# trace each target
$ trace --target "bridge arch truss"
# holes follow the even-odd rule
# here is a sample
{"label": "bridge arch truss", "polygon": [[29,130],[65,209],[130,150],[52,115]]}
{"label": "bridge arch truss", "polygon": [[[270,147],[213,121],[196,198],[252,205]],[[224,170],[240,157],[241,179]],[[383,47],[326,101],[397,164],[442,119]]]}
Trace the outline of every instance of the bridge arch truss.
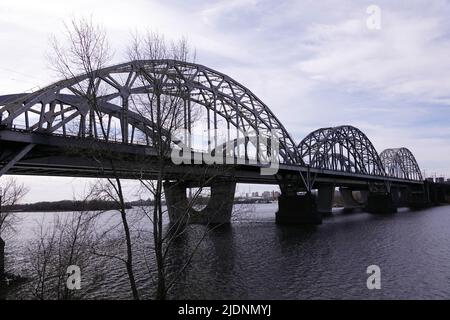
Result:
{"label": "bridge arch truss", "polygon": [[406,148],[402,147],[403,148],[393,148],[384,150],[380,155],[383,164],[387,175],[393,177],[401,179],[412,180],[420,181],[423,180],[422,174],[418,164],[414,156],[410,150]]}
{"label": "bridge arch truss", "polygon": [[343,125],[343,126],[323,128],[314,131],[304,138],[298,146],[299,151],[303,161],[312,168],[322,169],[352,173],[379,176],[384,176],[385,172],[382,162],[376,150],[371,142],[363,132],[353,126]]}
{"label": "bridge arch truss", "polygon": [[[151,132],[154,126],[151,115],[140,112],[137,108],[140,99],[147,94],[158,92],[169,99],[176,97],[181,99],[183,128],[194,135],[193,121],[199,121],[203,131],[228,132],[228,141],[241,141],[240,134],[250,134],[269,137],[276,136],[279,141],[280,149],[278,154],[280,163],[297,165],[302,163],[295,142],[281,123],[267,106],[248,89],[226,75],[202,65],[173,60],[134,61],[98,70],[93,74],[87,74],[60,81],[33,93],[9,95],[0,97],[0,123],[3,128],[19,128],[25,131],[83,138],[87,137],[109,142],[118,142],[151,146]],[[92,104],[88,96],[96,97],[96,107],[101,111],[101,116],[92,110]],[[257,159],[259,153],[267,153],[268,149],[257,146],[254,152]],[[208,141],[215,140],[215,148],[220,145],[216,137],[208,137]],[[244,142],[243,151],[248,158],[247,147]],[[99,130],[100,123],[106,130]]]}

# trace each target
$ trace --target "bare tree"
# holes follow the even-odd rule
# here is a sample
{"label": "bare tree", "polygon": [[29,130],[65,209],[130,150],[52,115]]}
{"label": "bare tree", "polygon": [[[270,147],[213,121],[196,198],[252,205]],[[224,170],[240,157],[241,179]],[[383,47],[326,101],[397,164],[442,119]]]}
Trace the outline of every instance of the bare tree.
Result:
{"label": "bare tree", "polygon": [[[208,232],[219,226],[207,227],[194,246],[194,249],[178,267],[178,271],[174,273],[168,271],[168,259],[171,248],[175,241],[188,230],[186,223],[205,188],[215,180],[217,176],[204,172],[198,172],[196,178],[196,189],[190,196],[182,214],[177,221],[168,226],[164,222],[168,220],[168,210],[163,204],[165,196],[164,182],[167,178],[167,168],[173,164],[168,163],[172,150],[178,142],[183,140],[180,134],[184,136],[184,143],[191,147],[190,134],[182,131],[186,129],[186,121],[190,121],[190,126],[202,119],[198,109],[187,107],[186,103],[190,98],[190,93],[183,80],[175,77],[171,78],[171,85],[168,90],[164,85],[164,73],[153,72],[152,75],[150,89],[144,94],[131,99],[130,108],[144,117],[149,118],[152,123],[152,129],[150,135],[152,146],[156,152],[156,161],[153,167],[157,172],[155,179],[140,179],[142,187],[154,202],[150,208],[142,207],[142,209],[151,222],[152,226],[153,249],[156,262],[156,299],[165,299],[169,291],[174,285],[182,273],[189,265],[196,251]],[[148,62],[157,64],[161,60],[175,60],[179,62],[193,63],[195,59],[195,52],[191,50],[187,40],[183,38],[177,41],[167,41],[162,34],[150,31],[142,35],[136,34],[128,51],[129,58],[135,62],[144,71]],[[143,87],[148,86],[149,79],[143,71],[137,79]],[[189,108],[189,120],[186,119],[186,108]]]}
{"label": "bare tree", "polygon": [[[151,195],[154,200],[154,204],[152,208],[152,213],[148,215],[152,224],[153,244],[157,269],[157,299],[164,299],[167,293],[166,278],[164,263],[164,240],[163,219],[164,211],[162,207],[163,189],[163,183],[165,176],[166,161],[170,156],[172,145],[172,136],[183,121],[183,109],[185,90],[181,83],[177,83],[176,93],[171,95],[165,94],[162,84],[164,75],[152,79],[152,88],[136,98],[131,99],[131,106],[134,111],[151,120],[152,128],[150,135],[153,147],[156,152],[156,159],[157,176],[155,180],[141,180],[142,184]],[[167,42],[163,35],[149,31],[143,36],[136,33],[128,50],[129,59],[144,64],[148,60],[154,60],[171,59],[185,61],[195,58],[190,51],[186,39],[182,39],[177,42]],[[138,79],[144,87],[148,80],[143,72]],[[143,64],[140,68],[145,69]]]}
{"label": "bare tree", "polygon": [[[89,212],[87,204],[89,198],[85,198],[78,212],[55,213],[51,222],[43,219],[39,222],[35,231],[35,239],[29,241],[26,251],[26,259],[31,269],[31,294],[38,299],[42,300],[53,299],[62,300],[79,299],[83,298],[86,293],[91,290],[98,278],[91,272],[86,272],[90,266],[90,262],[94,256],[90,250],[96,240],[95,232],[97,227],[97,219],[103,212]],[[67,274],[68,266],[76,265],[86,274],[90,275],[89,280],[83,278],[85,283],[90,282],[87,290],[83,286],[80,290],[74,291],[69,290],[67,286]]]}
{"label": "bare tree", "polygon": [[[196,211],[196,207],[202,207],[201,195],[205,192],[206,186],[216,178],[217,177],[207,177],[201,182],[197,182],[199,186],[194,191],[188,198],[188,202],[181,214],[178,221],[165,225],[163,222],[168,220],[168,208],[162,205],[162,200],[158,201],[155,199],[163,199],[165,190],[157,188],[158,182],[153,180],[141,180],[141,183],[146,191],[152,195],[155,200],[154,206],[149,208],[141,207],[141,209],[147,217],[152,222],[153,248],[156,260],[156,269],[157,277],[154,281],[157,287],[156,294],[156,299],[166,299],[167,295],[181,277],[183,273],[190,265],[195,255],[201,244],[208,235],[216,229],[221,227],[224,223],[212,223],[209,221],[202,222],[205,226],[202,231],[196,233],[194,242],[192,246],[192,250],[186,254],[182,260],[177,260],[177,265],[173,265],[170,258],[172,251],[178,239],[182,238],[187,232],[191,230],[188,225],[191,214]],[[237,209],[233,209],[232,216],[239,215],[240,212],[247,211],[242,207]],[[152,269],[148,271],[152,274]]]}
{"label": "bare tree", "polygon": [[13,206],[25,196],[28,190],[23,184],[19,184],[16,179],[12,178],[6,178],[0,185],[0,281],[2,281],[5,275],[5,270],[4,253],[5,243],[3,238],[9,234],[13,234],[15,230],[15,226],[19,221],[19,217],[13,211]]}
{"label": "bare tree", "polygon": [[[104,181],[99,180],[92,188],[92,195],[99,199],[114,202],[119,207],[119,211],[122,223],[122,231],[124,232],[126,241],[126,259],[121,256],[110,253],[100,252],[96,247],[92,247],[92,252],[99,256],[114,258],[124,263],[125,265],[130,282],[133,296],[134,299],[139,299],[133,267],[133,244],[130,224],[128,220],[125,199],[122,184],[120,179],[107,179]],[[102,233],[100,238],[104,238],[108,233],[117,229],[113,226]]]}
{"label": "bare tree", "polygon": [[[89,116],[88,133],[89,137],[96,137],[99,130],[103,138],[108,136],[103,120],[105,115],[100,110],[98,98],[101,94],[96,83],[98,79],[98,71],[111,61],[112,55],[105,30],[91,19],[83,19],[72,19],[69,25],[65,25],[65,42],[61,43],[55,36],[52,40],[52,51],[49,55],[49,61],[57,73],[67,79],[77,77],[79,73],[87,75],[87,80],[77,82],[76,88],[72,88],[75,94],[84,98],[89,107]],[[110,189],[121,209],[120,210],[127,249],[126,265],[131,289],[135,300],[139,298],[133,271],[133,257],[130,230],[127,219],[125,200],[121,181],[116,169],[116,165],[111,151],[107,149],[107,144],[103,144],[93,140],[90,156],[102,166],[107,162],[113,173],[113,178],[108,178]]]}
{"label": "bare tree", "polygon": [[[134,66],[137,70],[136,75],[136,83],[141,82],[141,86],[148,89],[143,94],[130,95],[127,101],[127,108],[140,115],[151,123],[146,133],[155,155],[151,163],[151,168],[156,174],[152,181],[136,174],[136,177],[154,201],[152,212],[148,214],[152,227],[152,240],[157,268],[157,299],[164,299],[177,277],[167,280],[166,261],[170,246],[176,238],[186,230],[181,223],[174,224],[167,230],[164,222],[168,211],[163,207],[164,195],[163,184],[167,178],[167,163],[175,143],[173,138],[180,129],[184,129],[186,102],[190,100],[190,93],[182,78],[173,78],[169,94],[164,84],[164,74],[155,73],[150,85],[145,71],[147,61],[166,59],[188,62],[195,60],[195,54],[190,49],[186,39],[173,42],[166,41],[163,36],[156,33],[149,32],[143,36],[135,35],[128,51],[129,58],[134,61]],[[104,183],[99,183],[102,189],[97,193],[115,201],[120,205],[120,212],[126,246],[126,257],[121,260],[125,263],[134,299],[139,299],[133,268],[133,247],[131,229],[128,221],[122,182],[116,169],[121,160],[113,151],[108,149],[108,144],[101,141],[102,137],[108,137],[109,133],[104,124],[104,115],[101,110],[101,89],[98,85],[100,77],[98,72],[111,58],[109,46],[103,29],[93,24],[92,19],[74,20],[66,28],[66,47],[54,38],[52,42],[53,51],[49,58],[55,70],[66,79],[77,78],[79,73],[87,75],[68,88],[76,95],[82,97],[89,107],[88,121],[86,125],[88,137],[93,138],[87,155],[96,161],[100,168],[109,168],[113,175]],[[190,215],[197,193],[189,202],[179,222],[183,222]],[[203,179],[197,179],[200,189],[210,183],[213,178],[205,174]],[[191,124],[197,120],[194,109],[189,108]],[[189,258],[179,271],[184,270],[189,263]],[[143,163],[143,170],[148,169],[149,163]],[[192,144],[184,138],[184,143]]]}

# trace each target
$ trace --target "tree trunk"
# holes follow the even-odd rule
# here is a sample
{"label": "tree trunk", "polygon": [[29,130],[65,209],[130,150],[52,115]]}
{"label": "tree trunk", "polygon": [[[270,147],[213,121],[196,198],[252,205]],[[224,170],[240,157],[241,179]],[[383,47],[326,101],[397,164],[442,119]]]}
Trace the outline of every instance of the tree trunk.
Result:
{"label": "tree trunk", "polygon": [[166,283],[164,265],[163,249],[162,230],[162,208],[161,204],[162,188],[162,182],[161,171],[160,171],[157,182],[156,190],[155,195],[154,212],[153,221],[153,235],[154,239],[155,253],[157,265],[157,285],[156,300],[166,300]]}
{"label": "tree trunk", "polygon": [[122,221],[125,232],[127,249],[127,254],[126,267],[129,278],[130,284],[132,291],[134,301],[135,300],[139,300],[139,296],[137,288],[133,270],[133,265],[132,248],[131,237],[129,228],[128,223],[126,219],[126,215],[124,211],[122,211]]}
{"label": "tree trunk", "polygon": [[5,243],[1,237],[0,238],[0,281],[3,281],[5,276],[4,269],[5,266],[4,261],[4,251]]}
{"label": "tree trunk", "polygon": [[114,166],[114,164],[111,160],[111,167],[113,168],[116,184],[117,182],[117,187],[116,191],[119,198],[120,206],[121,206],[120,211],[122,223],[124,229],[127,251],[126,267],[129,279],[133,297],[134,300],[139,300],[139,295],[134,275],[133,266],[133,260],[132,245],[131,234],[127,219],[125,202],[123,192],[121,181],[118,177],[117,173]]}

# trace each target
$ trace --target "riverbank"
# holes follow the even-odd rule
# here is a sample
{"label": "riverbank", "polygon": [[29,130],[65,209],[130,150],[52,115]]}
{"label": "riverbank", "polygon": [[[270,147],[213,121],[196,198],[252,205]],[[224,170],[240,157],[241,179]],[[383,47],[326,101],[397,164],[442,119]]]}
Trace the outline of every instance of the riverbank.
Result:
{"label": "riverbank", "polygon": [[[117,203],[110,201],[93,200],[91,201],[81,201],[61,200],[63,201],[49,202],[40,202],[29,204],[19,204],[11,206],[5,206],[1,209],[6,212],[63,212],[68,211],[72,212],[89,211],[103,211],[119,209],[119,205]],[[132,204],[126,204],[126,209],[132,209]]]}

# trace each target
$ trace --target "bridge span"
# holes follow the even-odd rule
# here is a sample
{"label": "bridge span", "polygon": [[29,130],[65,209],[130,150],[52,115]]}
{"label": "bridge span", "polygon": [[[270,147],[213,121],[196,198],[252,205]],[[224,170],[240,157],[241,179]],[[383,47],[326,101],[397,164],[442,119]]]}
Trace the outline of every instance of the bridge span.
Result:
{"label": "bridge span", "polygon": [[[449,199],[449,186],[424,181],[420,168],[412,152],[404,147],[391,148],[378,153],[368,137],[359,129],[349,125],[314,130],[298,144],[269,108],[247,88],[228,76],[202,65],[173,60],[147,60],[129,62],[57,82],[35,92],[0,96],[0,174],[48,176],[92,177],[118,177],[128,179],[156,179],[161,173],[160,145],[165,142],[191,162],[175,164],[169,154],[165,154],[164,163],[165,196],[171,220],[176,222],[187,207],[186,188],[206,184],[211,187],[211,201],[202,212],[191,212],[191,222],[226,222],[230,219],[236,183],[279,184],[281,191],[277,221],[281,223],[320,223],[323,216],[331,212],[335,187],[339,187],[348,208],[355,206],[354,191],[360,191],[360,202],[368,211],[376,213],[393,213],[400,206],[421,207]],[[204,132],[208,143],[199,150],[192,138],[196,132]],[[163,124],[154,119],[169,105],[173,111]],[[225,159],[219,166],[203,160],[205,155]],[[273,174],[262,174],[262,169],[275,165],[277,169]],[[317,196],[312,193],[315,189],[319,190]]]}

